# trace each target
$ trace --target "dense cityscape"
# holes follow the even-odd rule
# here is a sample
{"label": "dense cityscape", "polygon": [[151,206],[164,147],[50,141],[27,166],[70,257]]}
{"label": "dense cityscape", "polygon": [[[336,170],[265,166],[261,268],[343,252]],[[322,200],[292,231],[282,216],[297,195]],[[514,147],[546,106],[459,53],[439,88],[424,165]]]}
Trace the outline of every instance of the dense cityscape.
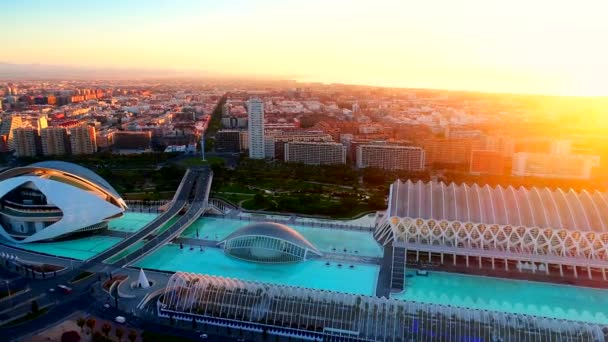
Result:
{"label": "dense cityscape", "polygon": [[[572,119],[571,115],[557,111],[563,98],[274,81],[176,80],[137,81],[13,81],[2,84],[2,149],[6,167],[0,178],[4,185],[1,216],[7,272],[21,272],[21,278],[5,281],[11,295],[39,288],[22,277],[58,286],[40,290],[45,309],[64,306],[74,283],[86,282],[103,317],[158,322],[181,330],[176,336],[247,339],[288,338],[354,340],[455,340],[473,332],[482,340],[603,339],[605,319],[602,300],[567,309],[551,301],[554,291],[573,291],[573,296],[600,296],[608,281],[606,271],[608,206],[604,160],[608,158],[600,113],[589,109],[588,116],[566,128],[554,129],[546,123]],[[318,306],[329,298],[353,315],[339,318],[318,308],[292,307],[285,316],[271,306],[252,316],[259,304],[237,304],[241,299],[214,301],[212,312],[197,306],[211,301],[199,283],[239,296],[233,290],[250,291],[281,291],[277,302],[303,291]],[[472,300],[470,292],[486,291],[476,276],[493,276],[494,288],[505,296],[529,296],[529,303],[514,308],[487,294]],[[362,304],[391,311],[364,319],[372,326],[360,326]],[[105,205],[76,192],[63,186],[77,186],[108,201]],[[73,210],[93,210],[91,215],[77,214],[78,223],[63,220]],[[519,282],[533,281],[518,295],[509,290]],[[521,324],[520,314],[535,316],[534,323]],[[277,272],[300,272],[285,279],[271,276]],[[139,338],[155,340],[161,337],[147,330]],[[78,197],[92,209],[77,209]],[[598,117],[596,129],[583,128]],[[579,107],[590,100],[571,98]],[[20,306],[28,318],[29,305]],[[50,188],[46,179],[60,182]],[[6,310],[15,304],[4,301]],[[5,321],[19,318],[8,314]]]}
{"label": "dense cityscape", "polygon": [[600,43],[607,34],[604,3],[586,0],[571,5],[548,0],[499,2],[471,0],[283,1],[117,1],[92,2],[23,0],[0,5],[0,30],[4,32],[0,60],[0,341],[14,342],[332,341],[459,342],[608,342],[608,95],[606,88],[608,49]]}

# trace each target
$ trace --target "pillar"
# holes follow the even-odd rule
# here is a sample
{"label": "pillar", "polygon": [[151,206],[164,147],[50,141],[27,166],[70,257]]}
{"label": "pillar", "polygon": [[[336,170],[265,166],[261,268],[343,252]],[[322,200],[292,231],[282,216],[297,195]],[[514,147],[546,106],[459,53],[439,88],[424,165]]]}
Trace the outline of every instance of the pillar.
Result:
{"label": "pillar", "polygon": [[465,256],[466,260],[466,266],[468,269],[469,265],[469,256],[467,255]]}
{"label": "pillar", "polygon": [[492,270],[495,270],[495,261],[494,257],[491,258]]}
{"label": "pillar", "polygon": [[561,264],[559,266],[560,276],[563,277],[564,277],[563,268]]}
{"label": "pillar", "polygon": [[508,260],[506,259],[504,259],[505,269],[505,271],[509,271],[508,262]]}
{"label": "pillar", "polygon": [[482,263],[482,257],[478,256],[478,260],[479,268],[481,269],[483,268]]}
{"label": "pillar", "polygon": [[419,252],[420,251],[416,250],[416,262],[419,262],[420,258],[419,260]]}
{"label": "pillar", "polygon": [[444,253],[442,253],[444,252],[440,253],[440,262],[443,266],[444,260]]}
{"label": "pillar", "polygon": [[457,259],[456,254],[453,254],[453,264],[455,267],[457,263],[456,260]]}
{"label": "pillar", "polygon": [[577,267],[575,266],[573,266],[574,274],[575,278],[578,278],[578,274]]}
{"label": "pillar", "polygon": [[428,255],[428,262],[431,263],[432,261],[432,254],[429,250]]}
{"label": "pillar", "polygon": [[606,273],[604,268],[602,268],[602,272],[603,280],[605,281],[607,280]]}
{"label": "pillar", "polygon": [[545,270],[547,275],[551,274],[550,273],[549,269],[550,267],[549,268],[550,264],[548,263],[546,264],[545,265]]}
{"label": "pillar", "polygon": [[588,266],[587,265],[587,269],[588,277],[589,279],[593,279],[592,276],[591,268]]}

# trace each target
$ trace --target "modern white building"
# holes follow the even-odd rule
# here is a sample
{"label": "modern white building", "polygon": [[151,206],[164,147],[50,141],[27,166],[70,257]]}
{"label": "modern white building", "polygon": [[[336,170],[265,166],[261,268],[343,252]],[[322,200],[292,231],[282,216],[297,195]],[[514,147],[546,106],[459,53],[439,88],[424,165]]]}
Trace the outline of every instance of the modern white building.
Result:
{"label": "modern white building", "polygon": [[106,228],[109,221],[122,216],[127,206],[121,197],[106,181],[90,170],[75,164],[58,161],[47,161],[10,169],[0,174],[0,236],[12,242],[19,243],[35,242],[62,238],[73,233]]}
{"label": "modern white building", "polygon": [[252,98],[247,102],[248,122],[248,135],[249,157],[252,159],[264,159],[265,157],[264,121],[264,104],[262,100],[258,98]]}
{"label": "modern white building", "polygon": [[388,210],[376,227],[375,238],[386,246],[392,245],[394,253],[392,288],[397,291],[403,288],[403,270],[405,259],[454,265],[466,263],[466,267],[515,270],[525,263],[531,269],[550,274],[573,274],[575,278],[580,275],[608,281],[608,194],[597,191],[552,190],[547,188],[530,188],[496,187],[436,182],[404,182],[397,180],[390,187]]}
{"label": "modern white building", "polygon": [[[513,340],[524,341],[545,340],[544,336],[555,336],[557,341],[603,341],[602,326],[572,321],[527,316],[496,311],[466,309],[462,307],[401,300],[257,282],[199,274],[176,272],[169,279],[165,288],[156,301],[157,313],[159,317],[214,326],[226,327],[259,333],[267,331],[276,336],[312,341],[448,341],[475,340],[469,336],[484,336],[478,340],[499,341],[489,338],[499,332],[503,332],[501,336],[512,332]],[[442,324],[448,320],[451,324]]]}
{"label": "modern white building", "polygon": [[294,262],[306,260],[309,255],[321,256],[321,252],[297,231],[285,225],[271,222],[261,222],[248,225],[234,232],[227,237],[219,244],[223,246],[226,253],[238,258],[254,262],[269,263],[281,263]]}

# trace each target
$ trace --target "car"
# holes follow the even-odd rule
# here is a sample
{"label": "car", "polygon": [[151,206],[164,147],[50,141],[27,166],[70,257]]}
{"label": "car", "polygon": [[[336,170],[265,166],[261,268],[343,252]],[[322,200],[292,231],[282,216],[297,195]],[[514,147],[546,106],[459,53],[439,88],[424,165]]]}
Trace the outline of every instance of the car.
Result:
{"label": "car", "polygon": [[107,309],[111,307],[110,306],[108,303],[106,303],[102,306]]}
{"label": "car", "polygon": [[208,337],[208,335],[204,333],[200,335],[200,338],[203,339],[207,339]]}
{"label": "car", "polygon": [[116,316],[115,318],[115,322],[122,324],[124,324],[126,321],[125,317],[121,316]]}

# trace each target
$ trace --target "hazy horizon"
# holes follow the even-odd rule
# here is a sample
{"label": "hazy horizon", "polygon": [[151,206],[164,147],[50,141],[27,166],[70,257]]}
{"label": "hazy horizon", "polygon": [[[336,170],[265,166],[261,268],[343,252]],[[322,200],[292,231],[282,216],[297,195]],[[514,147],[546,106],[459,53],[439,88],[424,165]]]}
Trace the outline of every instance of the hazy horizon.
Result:
{"label": "hazy horizon", "polygon": [[177,4],[160,0],[145,3],[113,0],[100,3],[69,1],[44,2],[26,0],[4,4],[0,17],[0,30],[6,34],[0,61],[17,64],[34,64],[102,69],[170,70],[177,73],[208,73],[225,77],[261,77],[267,79],[292,79],[305,82],[339,83],[388,87],[444,89],[498,93],[592,96],[607,96],[608,92],[603,85],[608,76],[608,49],[600,43],[608,33],[608,27],[603,20],[608,6],[600,1],[580,1],[574,5],[541,0],[532,3],[520,0],[508,2],[469,0],[456,2],[436,0],[424,2],[408,1],[330,1],[287,2],[271,0],[255,1],[182,1]]}

